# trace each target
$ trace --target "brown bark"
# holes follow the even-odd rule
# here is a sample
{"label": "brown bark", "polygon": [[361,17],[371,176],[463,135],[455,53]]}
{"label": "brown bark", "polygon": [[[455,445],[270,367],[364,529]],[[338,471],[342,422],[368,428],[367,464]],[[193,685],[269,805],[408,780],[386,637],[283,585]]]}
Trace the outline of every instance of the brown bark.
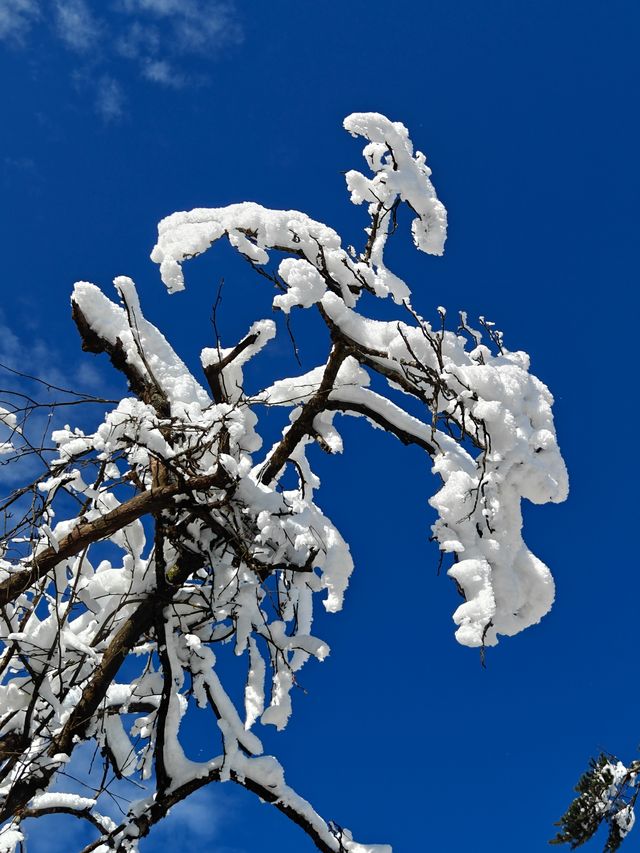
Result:
{"label": "brown bark", "polygon": [[174,483],[154,488],[136,496],[108,513],[92,521],[83,521],[61,540],[57,549],[51,546],[40,553],[24,570],[16,572],[0,583],[0,607],[10,603],[61,562],[80,553],[92,543],[107,538],[127,525],[147,514],[156,513],[173,505],[174,499],[180,495],[195,491],[204,491],[210,488],[222,487],[228,484],[228,474],[221,470],[211,475],[203,475],[182,483]]}

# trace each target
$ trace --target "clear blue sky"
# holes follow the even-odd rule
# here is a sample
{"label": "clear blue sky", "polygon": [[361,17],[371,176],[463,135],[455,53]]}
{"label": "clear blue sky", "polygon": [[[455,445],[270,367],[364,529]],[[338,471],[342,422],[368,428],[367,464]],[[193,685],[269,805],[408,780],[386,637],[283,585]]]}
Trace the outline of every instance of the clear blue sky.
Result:
{"label": "clear blue sky", "polygon": [[[449,579],[436,576],[437,551],[427,542],[434,481],[422,456],[358,421],[345,425],[346,455],[324,465],[321,503],[350,543],[357,567],[343,613],[321,619],[317,631],[333,648],[326,663],[307,665],[290,727],[265,741],[286,766],[290,782],[325,815],[351,828],[358,839],[393,843],[396,853],[428,850],[483,853],[540,853],[589,755],[602,747],[630,759],[640,738],[636,652],[640,583],[633,540],[637,519],[633,440],[638,260],[638,91],[640,8],[633,0],[484,0],[313,3],[302,0],[246,0],[235,5],[185,0],[182,15],[153,16],[150,2],[24,3],[21,16],[4,0],[0,8],[0,78],[3,82],[0,154],[2,285],[0,354],[17,353],[30,371],[62,370],[69,382],[114,383],[110,370],[80,350],[68,303],[73,281],[86,278],[108,289],[114,275],[129,274],[138,282],[146,310],[188,360],[212,340],[208,317],[219,276],[227,278],[221,325],[231,340],[265,309],[260,283],[222,247],[186,267],[188,291],[169,298],[149,257],[158,219],[175,210],[247,200],[306,211],[356,240],[363,212],[349,206],[340,171],[361,167],[360,147],[341,130],[342,117],[353,111],[379,111],[405,123],[433,168],[435,186],[449,211],[450,229],[445,258],[396,256],[394,269],[412,282],[416,308],[430,317],[438,304],[490,317],[505,331],[507,347],[529,351],[534,370],[553,390],[558,433],[573,485],[566,505],[526,508],[526,542],[554,570],[557,602],[544,622],[490,651],[483,671],[476,652],[456,645],[450,615],[459,600]],[[212,788],[143,848],[149,853],[193,842],[219,853],[304,853],[313,845],[278,813],[229,785]],[[401,593],[390,609],[384,593],[388,574],[397,576]],[[53,834],[40,850],[64,851]],[[206,26],[188,14],[208,9]]]}

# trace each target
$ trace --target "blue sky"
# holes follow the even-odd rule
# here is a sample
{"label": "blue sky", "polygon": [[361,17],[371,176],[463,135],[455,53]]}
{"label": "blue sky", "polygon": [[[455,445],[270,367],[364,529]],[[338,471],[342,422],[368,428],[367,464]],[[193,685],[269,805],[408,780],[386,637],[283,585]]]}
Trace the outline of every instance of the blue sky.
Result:
{"label": "blue sky", "polygon": [[[213,0],[3,0],[0,10],[0,73],[4,88],[0,141],[2,300],[0,304],[0,359],[93,391],[118,384],[106,366],[81,352],[68,307],[72,283],[85,278],[108,289],[115,274],[136,279],[146,311],[191,363],[212,338],[208,317],[218,281],[224,275],[223,332],[231,341],[266,309],[264,286],[221,247],[186,268],[187,291],[169,298],[149,257],[158,220],[174,210],[252,200],[274,207],[299,208],[335,227],[352,243],[364,224],[363,211],[350,207],[340,171],[361,167],[360,148],[340,127],[351,111],[376,110],[405,123],[432,167],[434,182],[449,211],[450,227],[445,258],[416,257],[406,242],[393,258],[395,270],[412,283],[417,310],[430,317],[438,304],[496,320],[511,349],[524,349],[556,398],[556,424],[573,485],[566,505],[525,508],[527,543],[551,568],[557,581],[557,603],[543,623],[489,651],[485,670],[474,651],[456,645],[450,615],[459,600],[449,579],[436,576],[437,552],[427,541],[435,483],[422,456],[358,421],[344,425],[346,456],[323,463],[321,503],[349,541],[357,568],[343,613],[321,619],[317,631],[333,648],[326,663],[308,665],[289,729],[265,742],[282,759],[292,784],[325,815],[351,828],[358,839],[393,843],[396,853],[421,850],[536,853],[543,850],[590,754],[602,748],[631,759],[640,739],[635,651],[640,583],[632,537],[637,520],[633,441],[638,260],[638,45],[640,13],[634,1],[475,0],[317,3],[283,0],[218,3]],[[146,853],[188,844],[227,853],[303,853],[313,845],[278,813],[230,786],[218,786],[172,816]],[[402,578],[404,594],[390,609],[383,590],[389,573]],[[36,850],[57,853],[60,839],[43,835]],[[302,329],[302,355],[314,352]]]}

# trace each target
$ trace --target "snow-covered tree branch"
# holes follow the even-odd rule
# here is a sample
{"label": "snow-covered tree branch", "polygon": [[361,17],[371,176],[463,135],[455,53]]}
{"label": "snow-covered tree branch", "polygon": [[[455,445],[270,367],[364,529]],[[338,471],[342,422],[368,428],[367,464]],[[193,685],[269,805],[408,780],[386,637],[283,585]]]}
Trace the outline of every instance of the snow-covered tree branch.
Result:
{"label": "snow-covered tree branch", "polygon": [[597,759],[591,759],[589,769],[581,776],[575,789],[578,794],[558,823],[560,830],[550,843],[555,845],[567,843],[574,849],[589,841],[603,825],[608,831],[603,851],[617,851],[635,823],[634,807],[638,796],[638,774],[640,770],[640,762],[634,761],[628,767],[611,755],[601,753]]}
{"label": "snow-covered tree branch", "polygon": [[[273,318],[257,319],[239,341],[203,348],[198,379],[143,313],[134,283],[127,277],[116,278],[117,302],[86,281],[75,284],[71,306],[84,351],[105,355],[128,382],[131,394],[115,404],[91,431],[66,426],[53,432],[51,447],[34,448],[44,470],[33,482],[6,496],[0,583],[2,637],[0,701],[0,851],[18,849],[25,819],[61,811],[92,822],[96,838],[85,851],[131,851],[174,804],[210,782],[232,780],[272,804],[303,829],[321,851],[382,853],[390,847],[355,842],[349,831],[322,817],[288,784],[278,760],[263,754],[258,725],[284,728],[292,712],[292,689],[309,658],[325,659],[329,645],[312,634],[314,599],[332,613],[341,609],[353,567],[348,545],[314,498],[320,486],[308,453],[313,444],[332,455],[343,452],[336,414],[357,416],[427,453],[439,482],[431,504],[438,514],[432,536],[451,561],[449,572],[464,600],[453,614],[458,642],[481,650],[540,621],[555,598],[551,573],[522,540],[521,501],[563,501],[568,480],[555,438],[549,390],[530,372],[527,354],[509,351],[493,324],[481,318],[477,332],[462,313],[458,327],[448,330],[444,307],[434,327],[412,305],[410,287],[385,265],[384,248],[399,227],[399,206],[409,207],[414,247],[430,255],[443,254],[447,213],[436,195],[423,153],[415,153],[405,126],[366,112],[345,119],[345,130],[366,140],[364,154],[371,176],[352,170],[345,175],[352,202],[367,205],[369,221],[362,249],[344,248],[336,231],[298,211],[270,210],[252,202],[173,214],[161,222],[152,256],[170,293],[184,289],[183,263],[225,238],[273,288],[276,317],[306,308],[329,333],[327,359],[292,376],[275,376],[264,388],[248,389],[243,370],[281,332]],[[96,743],[107,775],[136,779],[144,789],[119,823],[100,812],[101,785],[90,798],[64,790],[64,769],[80,744]],[[219,748],[207,761],[191,761],[183,749],[184,719],[193,707],[210,708]],[[0,411],[3,455],[18,458],[29,449],[28,408],[17,398]],[[231,643],[246,682],[243,709],[237,708],[216,666],[216,651]],[[289,422],[270,449],[262,450],[261,416],[273,406],[289,410]],[[387,300],[388,320],[374,319],[371,304]]]}

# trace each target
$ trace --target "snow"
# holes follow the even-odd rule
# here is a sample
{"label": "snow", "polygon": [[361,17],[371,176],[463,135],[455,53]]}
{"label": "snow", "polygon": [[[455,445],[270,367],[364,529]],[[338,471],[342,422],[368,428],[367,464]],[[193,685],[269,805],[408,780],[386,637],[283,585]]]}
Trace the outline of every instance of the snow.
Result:
{"label": "snow", "polygon": [[120,344],[124,349],[128,363],[135,367],[138,373],[152,382],[157,382],[171,402],[197,403],[205,407],[210,401],[208,395],[202,387],[192,376],[181,359],[177,356],[165,338],[142,314],[134,282],[129,277],[121,276],[114,279],[114,285],[121,299],[123,307],[118,306],[106,297],[95,285],[85,282],[76,283],[71,299],[80,309],[94,331],[112,345]]}
{"label": "snow", "polygon": [[[276,326],[272,320],[267,319],[253,323],[244,339],[245,340],[255,338],[253,342],[244,348],[227,364],[220,369],[221,385],[229,400],[233,402],[239,401],[243,395],[244,380],[242,367],[265,347],[276,336]],[[234,348],[204,348],[201,353],[201,363],[204,368],[213,367],[222,363],[232,355]]]}
{"label": "snow", "polygon": [[413,156],[413,147],[406,127],[398,122],[392,122],[380,113],[354,113],[344,120],[344,128],[354,136],[361,136],[371,141],[364,149],[364,156],[375,175],[370,181],[358,172],[351,171],[346,174],[347,185],[352,194],[352,201],[357,204],[367,201],[375,205],[381,198],[389,208],[389,201],[396,196],[410,205],[417,217],[412,224],[412,234],[417,248],[429,254],[441,255],[444,251],[447,223],[446,209],[437,197],[430,179],[431,171],[427,165],[425,156],[420,152]]}
{"label": "snow", "polygon": [[[434,445],[433,471],[443,479],[443,486],[430,502],[441,517],[432,530],[443,551],[465,558],[448,571],[463,590],[466,600],[454,613],[457,640],[467,646],[495,645],[499,634],[512,635],[537,622],[547,613],[554,599],[554,584],[548,568],[528,550],[522,538],[521,500],[525,498],[535,503],[559,502],[567,498],[568,475],[557,445],[551,410],[553,399],[545,385],[528,372],[529,358],[525,353],[504,351],[495,355],[485,346],[479,347],[474,333],[470,352],[465,338],[452,332],[434,330],[420,318],[420,326],[369,319],[344,305],[333,293],[327,293],[322,300],[323,309],[348,340],[371,354],[370,362],[380,366],[392,387],[394,374],[402,386],[429,394],[436,371],[443,389],[437,399],[438,414],[453,416],[469,435],[487,446],[484,451],[474,454],[432,425],[432,416],[425,422],[418,421],[387,399],[355,383],[349,388],[337,388],[330,397],[337,401],[360,403],[406,433]],[[408,384],[404,364],[419,358],[425,374]],[[294,390],[281,383],[274,387],[273,398],[278,402]]]}
{"label": "snow", "polygon": [[264,691],[266,668],[264,661],[254,638],[250,636],[249,641],[250,662],[245,691],[245,708],[246,714],[245,729],[249,730],[263,713],[265,704]]}
{"label": "snow", "polygon": [[0,422],[12,430],[18,430],[17,418],[14,412],[12,412],[7,409],[3,407],[0,407]]}
{"label": "snow", "polygon": [[13,853],[24,840],[24,834],[19,830],[11,825],[0,830],[0,853]]}
{"label": "snow", "polygon": [[[481,334],[462,313],[460,329],[445,329],[446,309],[438,307],[441,322],[435,329],[412,307],[410,286],[387,268],[384,256],[398,204],[407,204],[413,213],[412,236],[418,250],[434,256],[443,253],[448,216],[436,194],[424,155],[415,151],[405,127],[376,113],[356,113],[344,120],[347,132],[365,139],[364,156],[373,177],[352,170],[345,175],[352,202],[367,205],[370,220],[362,250],[345,250],[336,231],[298,211],[270,210],[252,202],[176,213],[161,221],[152,256],[170,293],[184,289],[183,263],[224,238],[255,267],[275,263],[275,315],[307,310],[328,327],[331,351],[325,363],[303,366],[297,376],[276,375],[254,394],[245,387],[245,367],[282,333],[282,322],[259,318],[235,345],[203,348],[200,361],[211,395],[142,312],[134,281],[121,275],[114,282],[120,305],[87,282],[77,282],[71,299],[94,334],[125,363],[132,390],[89,431],[66,426],[54,431],[50,476],[38,486],[46,507],[32,538],[18,541],[28,556],[1,560],[2,578],[24,577],[48,555],[50,571],[37,583],[27,583],[5,609],[0,736],[26,731],[28,744],[22,759],[0,784],[4,797],[22,772],[37,782],[35,802],[97,813],[95,800],[50,791],[66,752],[49,757],[51,738],[61,738],[111,649],[146,604],[153,603],[153,619],[123,652],[126,664],[74,732],[73,743],[92,741],[105,751],[119,774],[142,784],[159,778],[160,754],[168,791],[211,778],[255,782],[296,812],[329,849],[354,853],[390,853],[390,846],[356,843],[348,831],[326,822],[287,783],[276,758],[263,755],[260,726],[284,730],[295,711],[295,684],[304,665],[327,658],[329,645],[313,633],[315,601],[332,614],[343,608],[354,566],[347,541],[315,500],[321,485],[308,451],[315,443],[330,454],[344,451],[335,416],[356,416],[424,450],[438,484],[430,503],[437,514],[432,537],[453,562],[448,572],[465,597],[453,615],[458,642],[470,647],[487,647],[540,621],[554,600],[554,583],[549,569],[523,542],[521,502],[560,502],[567,496],[568,476],[556,441],[550,390],[529,371],[529,356],[508,350],[483,319]],[[196,762],[185,755],[183,727],[194,704],[212,709],[220,755]],[[147,792],[129,808],[117,835],[133,852],[150,799]],[[288,407],[288,421],[273,446],[262,449],[263,416],[270,407]],[[4,433],[20,429],[14,412],[0,408],[1,452],[14,452]],[[173,491],[151,510],[158,522],[155,537],[134,507]],[[18,826],[9,823],[0,833],[0,850],[13,850],[22,838]],[[374,298],[391,299],[386,321],[366,314]],[[93,524],[104,533],[74,550],[69,545]],[[230,643],[230,667],[219,666],[219,643]],[[69,495],[77,501],[79,515],[68,517]],[[620,828],[631,826],[634,815],[619,813]],[[104,528],[114,515],[124,519],[116,530]]]}
{"label": "snow", "polygon": [[254,203],[246,202],[224,208],[200,209],[173,214],[161,221],[158,227],[158,240],[150,258],[160,265],[161,278],[171,293],[185,288],[181,265],[183,261],[203,253],[220,238],[226,235],[239,252],[257,264],[264,265],[269,258],[268,250],[275,248],[303,256],[311,265],[317,266],[319,245],[323,249],[328,270],[334,275],[343,289],[351,285],[359,287],[355,273],[357,268],[340,245],[340,239],[334,230],[298,211],[273,211]]}
{"label": "snow", "polygon": [[276,296],[273,301],[274,307],[281,309],[284,313],[289,313],[292,307],[297,305],[306,308],[310,307],[321,300],[326,290],[326,284],[323,278],[314,266],[305,260],[299,259],[287,258],[280,263],[278,272],[283,281],[289,286],[286,294]]}
{"label": "snow", "polygon": [[96,799],[84,797],[76,794],[59,792],[46,792],[38,795],[30,801],[29,808],[36,810],[45,809],[60,808],[69,809],[75,811],[82,811],[92,809],[96,803]]}

